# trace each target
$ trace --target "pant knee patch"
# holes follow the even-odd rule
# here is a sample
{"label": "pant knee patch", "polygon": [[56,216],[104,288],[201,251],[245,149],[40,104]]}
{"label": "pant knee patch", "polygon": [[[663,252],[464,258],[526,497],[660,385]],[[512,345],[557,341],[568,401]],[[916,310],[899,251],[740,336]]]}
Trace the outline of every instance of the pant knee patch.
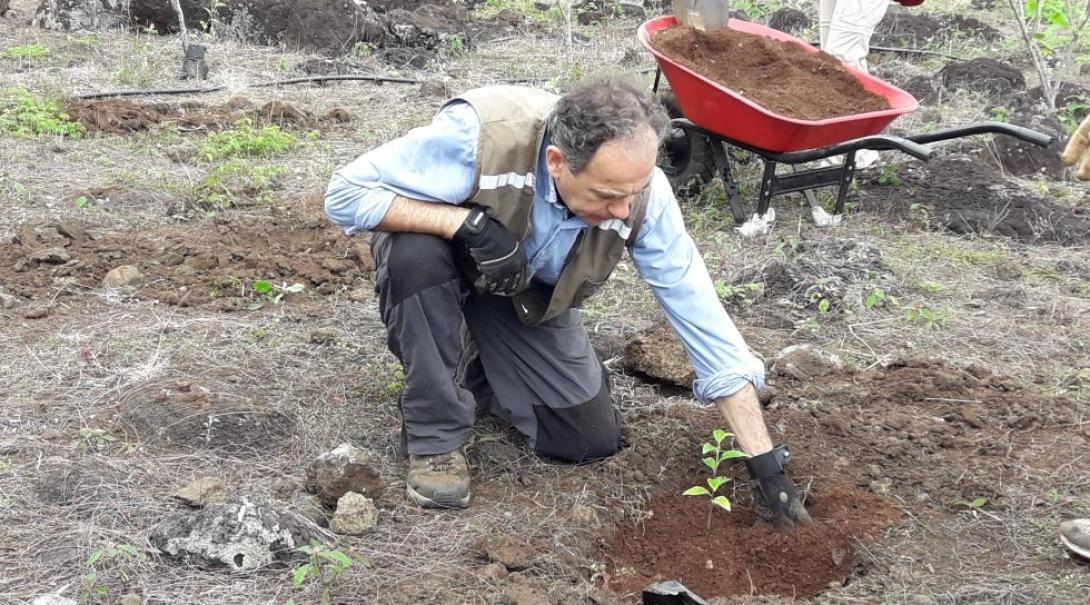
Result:
{"label": "pant knee patch", "polygon": [[425,289],[442,284],[461,277],[454,261],[453,253],[448,242],[437,236],[413,233],[394,233],[388,235],[389,241],[384,245],[388,248],[376,261],[384,265],[382,272],[385,278],[379,285],[381,289],[385,289],[385,298],[388,306],[395,306],[411,296]]}
{"label": "pant knee patch", "polygon": [[570,407],[554,408],[543,406],[534,406],[534,412],[537,422],[535,449],[538,454],[563,461],[576,463],[610,456],[618,452],[620,439],[620,418],[615,408],[607,386],[603,385],[601,391],[590,401]]}

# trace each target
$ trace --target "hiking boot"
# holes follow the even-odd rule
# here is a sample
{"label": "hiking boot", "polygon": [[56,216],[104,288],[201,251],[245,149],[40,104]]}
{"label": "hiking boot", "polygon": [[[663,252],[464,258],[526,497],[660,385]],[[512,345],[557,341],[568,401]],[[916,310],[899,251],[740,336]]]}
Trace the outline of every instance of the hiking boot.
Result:
{"label": "hiking boot", "polygon": [[1086,559],[1090,560],[1090,519],[1073,519],[1061,522],[1059,527],[1061,542],[1072,552]]}
{"label": "hiking boot", "polygon": [[409,471],[407,478],[407,491],[410,498],[419,505],[426,508],[462,508],[467,507],[470,499],[470,480],[467,462],[463,451],[459,449],[444,454],[432,455],[410,455]]}

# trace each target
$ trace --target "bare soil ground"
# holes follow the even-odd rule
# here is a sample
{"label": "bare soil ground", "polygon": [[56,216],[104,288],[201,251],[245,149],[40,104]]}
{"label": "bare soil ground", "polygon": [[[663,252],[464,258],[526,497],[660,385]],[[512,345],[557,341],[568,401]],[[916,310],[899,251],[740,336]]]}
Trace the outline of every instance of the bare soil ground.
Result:
{"label": "bare soil ground", "polygon": [[[842,356],[846,367],[807,380],[771,374],[767,414],[775,440],[792,444],[796,479],[809,493],[817,526],[786,537],[752,525],[752,497],[737,468],[730,489],[735,513],[716,512],[708,532],[705,503],[677,495],[703,475],[698,448],[720,421],[713,412],[694,409],[689,392],[621,369],[624,342],[662,319],[652,296],[625,264],[583,313],[627,424],[624,451],[610,460],[576,467],[552,464],[529,453],[519,436],[492,418],[482,418],[468,448],[476,488],[473,508],[456,512],[424,512],[406,502],[395,405],[402,379],[395,358],[386,351],[365,246],[333,229],[322,216],[321,195],[332,169],[427,120],[443,100],[436,86],[354,83],[251,89],[247,83],[304,75],[321,57],[209,38],[212,94],[155,97],[73,107],[90,127],[82,138],[0,139],[0,290],[11,297],[0,314],[0,604],[22,604],[52,591],[88,603],[117,603],[129,592],[145,603],[318,603],[317,586],[293,587],[288,566],[238,573],[181,565],[154,552],[146,539],[153,525],[182,507],[169,494],[199,476],[221,477],[232,496],[273,497],[317,455],[347,441],[375,455],[390,486],[378,503],[379,523],[367,536],[337,536],[335,546],[369,564],[350,567],[333,586],[336,603],[634,603],[648,581],[678,578],[715,603],[1083,604],[1090,589],[1090,568],[1066,556],[1055,533],[1061,518],[1090,515],[1090,354],[1087,349],[1090,285],[1086,186],[1047,178],[1013,178],[1003,169],[986,137],[950,142],[927,164],[884,153],[884,166],[859,174],[845,225],[818,230],[801,200],[777,198],[778,221],[768,236],[742,240],[715,185],[680,202],[725,303],[753,349],[767,360],[786,345],[808,343]],[[345,59],[352,69],[442,83],[450,91],[514,78],[561,90],[588,72],[614,68],[651,83],[653,63],[634,38],[635,19],[577,27],[570,48],[563,27],[546,21],[467,50],[446,48],[422,68],[399,71],[366,54]],[[0,20],[0,50],[38,44],[49,52],[30,58],[0,54],[0,92],[16,87],[55,96],[122,88],[174,88],[181,61],[178,38],[127,32],[57,33],[25,26],[36,2],[13,0],[13,17]],[[275,167],[273,182],[233,181],[230,205],[208,204],[208,179],[221,164],[200,159],[202,145],[243,117],[296,135],[295,148],[267,157],[243,157],[244,175]],[[1033,79],[1002,10],[971,10],[966,0],[936,0],[923,6],[940,24],[966,12],[1002,33],[929,36],[898,21],[918,44],[967,59],[986,56],[1010,62]],[[979,91],[941,89],[934,100],[892,125],[896,133],[919,132],[993,118],[998,103]],[[894,81],[937,78],[945,57],[872,54],[873,69]],[[108,270],[133,265],[142,276],[122,289],[102,286]],[[740,166],[742,188],[753,195],[760,167]],[[257,280],[303,291],[257,292]],[[117,554],[132,544],[140,556]]]}

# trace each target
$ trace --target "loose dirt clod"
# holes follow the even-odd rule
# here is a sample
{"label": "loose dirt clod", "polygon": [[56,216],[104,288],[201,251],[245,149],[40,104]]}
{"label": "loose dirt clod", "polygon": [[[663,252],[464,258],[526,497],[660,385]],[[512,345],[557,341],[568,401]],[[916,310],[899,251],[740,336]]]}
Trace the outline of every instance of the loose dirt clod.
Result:
{"label": "loose dirt clod", "polygon": [[652,38],[652,45],[667,56],[778,114],[799,119],[816,120],[888,109],[890,104],[882,97],[865,89],[856,77],[842,68],[840,61],[823,52],[808,53],[798,44],[785,42],[726,28],[710,32],[703,32],[686,26],[671,26],[657,32]]}

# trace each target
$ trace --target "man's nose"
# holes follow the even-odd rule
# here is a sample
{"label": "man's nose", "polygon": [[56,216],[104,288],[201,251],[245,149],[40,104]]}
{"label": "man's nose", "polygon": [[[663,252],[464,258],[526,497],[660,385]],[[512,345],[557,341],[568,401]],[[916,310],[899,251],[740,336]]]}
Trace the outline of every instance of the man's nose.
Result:
{"label": "man's nose", "polygon": [[627,219],[629,215],[630,209],[631,198],[624,198],[626,199],[619,200],[608,206],[609,214],[614,218],[621,220]]}

